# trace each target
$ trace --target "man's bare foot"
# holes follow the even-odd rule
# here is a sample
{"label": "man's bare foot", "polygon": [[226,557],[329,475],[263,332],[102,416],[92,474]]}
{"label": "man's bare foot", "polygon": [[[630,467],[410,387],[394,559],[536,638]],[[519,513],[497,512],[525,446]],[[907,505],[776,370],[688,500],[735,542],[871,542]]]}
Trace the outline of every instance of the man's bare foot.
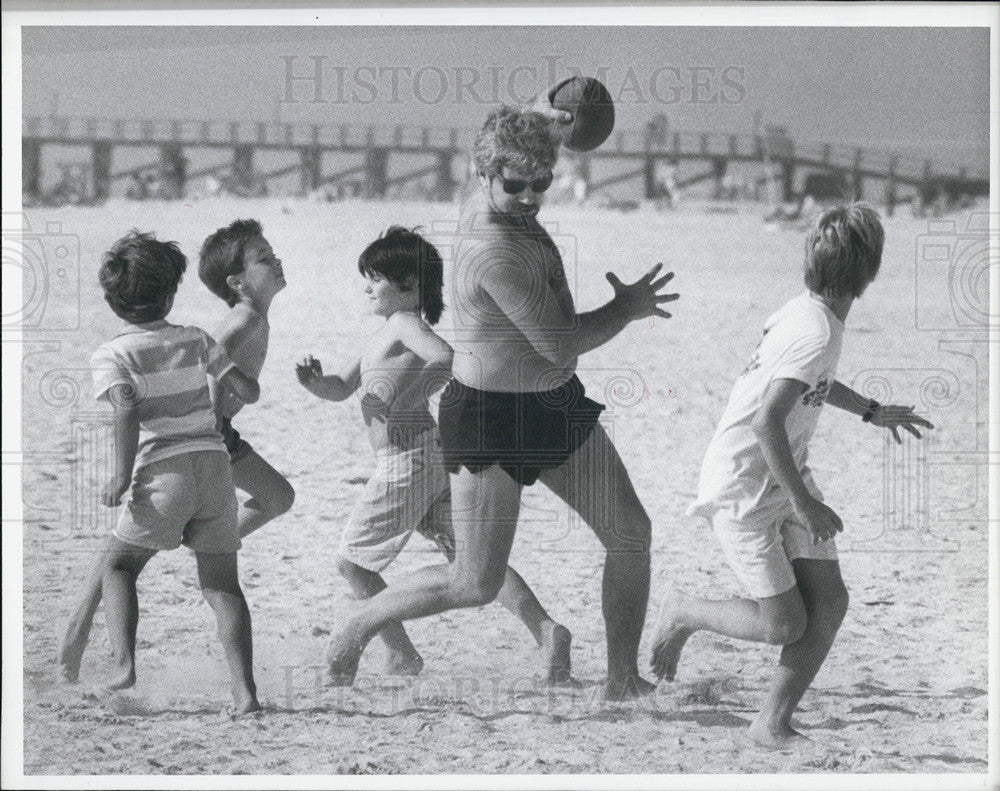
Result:
{"label": "man's bare foot", "polygon": [[420,654],[414,651],[414,653],[390,651],[386,660],[385,667],[387,675],[402,676],[418,676],[424,667],[424,662]]}
{"label": "man's bare foot", "polygon": [[542,640],[541,649],[543,657],[547,683],[562,683],[570,680],[571,670],[571,659],[570,652],[572,636],[568,628],[553,622],[542,623]]}
{"label": "man's bare foot", "polygon": [[747,736],[757,745],[771,749],[798,749],[814,744],[812,740],[787,725],[777,726],[772,726],[758,719],[751,724]]}
{"label": "man's bare foot", "polygon": [[250,714],[261,711],[262,708],[254,692],[247,690],[238,690],[234,688],[233,693],[234,704],[228,710],[229,715],[234,719]]}
{"label": "man's bare foot", "polygon": [[327,651],[326,657],[329,669],[329,685],[334,686],[349,686],[353,684],[365,645],[346,630],[340,631],[333,636]]}
{"label": "man's bare foot", "polygon": [[675,676],[680,654],[687,640],[695,630],[685,626],[681,621],[682,605],[685,596],[678,591],[672,590],[665,595],[661,605],[654,636],[650,665],[655,676],[659,679],[673,680]]}
{"label": "man's bare foot", "polygon": [[636,674],[618,678],[609,678],[606,683],[604,697],[607,701],[624,701],[635,700],[653,693],[656,689],[655,685],[643,679]]}

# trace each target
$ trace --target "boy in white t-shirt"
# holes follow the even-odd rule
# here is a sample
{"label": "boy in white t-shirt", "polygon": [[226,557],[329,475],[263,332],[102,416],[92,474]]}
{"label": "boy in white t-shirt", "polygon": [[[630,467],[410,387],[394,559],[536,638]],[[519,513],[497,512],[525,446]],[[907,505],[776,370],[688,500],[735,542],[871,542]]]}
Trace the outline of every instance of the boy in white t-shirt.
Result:
{"label": "boy in white t-shirt", "polygon": [[806,242],[805,281],[808,291],[790,301],[767,320],[762,340],[734,386],[727,407],[705,455],[697,498],[687,512],[705,516],[711,523],[727,561],[753,598],[722,601],[698,599],[673,590],[664,599],[654,640],[652,666],[658,678],[673,678],[684,641],[697,630],[707,630],[732,637],[783,646],[779,666],[764,706],[750,727],[751,739],[768,747],[788,747],[805,738],[791,727],[791,715],[825,659],[846,611],[848,595],[841,576],[834,538],[843,528],[840,517],[824,503],[807,465],[807,448],[824,401],[861,417],[864,422],[889,429],[898,443],[900,427],[920,438],[916,426],[933,427],[910,407],[884,406],[863,397],[835,379],[846,317],[853,302],[877,275],[885,236],[877,212],[862,203],[823,212],[809,231]]}

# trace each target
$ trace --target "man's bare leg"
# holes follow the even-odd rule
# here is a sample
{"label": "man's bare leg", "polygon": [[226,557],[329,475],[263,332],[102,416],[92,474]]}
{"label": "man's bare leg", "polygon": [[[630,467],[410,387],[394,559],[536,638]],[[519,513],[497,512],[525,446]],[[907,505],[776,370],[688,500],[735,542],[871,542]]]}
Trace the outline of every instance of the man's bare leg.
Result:
{"label": "man's bare leg", "polygon": [[102,553],[97,556],[86,583],[82,597],[69,622],[58,652],[57,658],[58,674],[61,681],[76,682],[79,677],[79,670],[92,626],[93,619],[102,598],[102,582],[106,556]]}
{"label": "man's bare leg", "polygon": [[[497,597],[498,602],[525,624],[541,651],[546,682],[556,684],[569,681],[571,673],[571,649],[572,635],[568,629],[551,618],[527,583],[516,570],[508,566],[503,585]],[[447,497],[438,502],[428,513],[418,531],[435,542],[451,563],[455,560],[455,553],[450,492]]]}
{"label": "man's bare leg", "polygon": [[520,503],[520,487],[497,465],[474,474],[463,467],[450,479],[456,540],[456,557],[453,563],[421,568],[398,585],[391,586],[367,601],[332,639],[327,655],[332,683],[340,685],[352,684],[364,648],[372,637],[390,622],[422,617],[461,607],[480,606],[494,600],[502,587],[516,527]]}
{"label": "man's bare leg", "polygon": [[[619,455],[602,427],[597,425],[586,440],[561,467],[543,471],[539,479],[579,514],[595,533],[606,550],[602,592],[602,608],[606,626],[608,661],[608,679],[605,695],[608,700],[632,699],[652,692],[656,687],[640,677],[638,669],[638,651],[649,594],[650,562],[650,521],[637,496]],[[597,479],[598,474],[608,476]]]}
{"label": "man's bare leg", "polygon": [[848,594],[842,579],[838,561],[832,560],[795,559],[792,564],[807,615],[807,624],[804,632],[798,640],[784,646],[771,686],[761,711],[750,726],[750,736],[757,743],[771,748],[791,747],[805,738],[791,727],[792,714],[822,665],[834,641],[848,606]]}
{"label": "man's bare leg", "polygon": [[[389,654],[387,661],[387,670],[392,675],[415,676],[420,673],[424,665],[422,658],[412,643],[403,626],[399,621],[393,621],[377,632],[385,644]],[[380,574],[360,566],[341,556],[338,560],[338,569],[343,577],[347,580],[357,600],[367,600],[386,589],[387,585]]]}
{"label": "man's bare leg", "polygon": [[238,527],[241,538],[245,537],[273,519],[287,512],[294,502],[294,489],[286,479],[266,461],[255,452],[251,451],[232,465],[233,480],[236,488],[250,495],[249,499],[239,504]]}

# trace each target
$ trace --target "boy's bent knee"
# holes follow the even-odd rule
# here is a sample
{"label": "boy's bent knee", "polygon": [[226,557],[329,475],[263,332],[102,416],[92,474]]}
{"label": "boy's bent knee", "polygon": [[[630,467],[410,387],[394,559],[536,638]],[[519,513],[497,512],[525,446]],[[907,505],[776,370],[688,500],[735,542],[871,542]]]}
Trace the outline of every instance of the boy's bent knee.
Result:
{"label": "boy's bent knee", "polygon": [[807,627],[808,619],[804,606],[789,608],[782,613],[780,617],[770,618],[765,621],[763,631],[763,642],[774,645],[786,645],[797,642],[804,634]]}
{"label": "boy's bent knee", "polygon": [[295,501],[295,491],[291,484],[285,481],[283,486],[277,491],[271,505],[272,514],[276,517],[285,514],[291,509]]}
{"label": "boy's bent knee", "polygon": [[350,580],[367,571],[367,570],[342,555],[338,555],[336,559],[336,567],[339,574],[346,579]]}
{"label": "boy's bent knee", "polygon": [[502,579],[499,585],[488,582],[480,583],[456,583],[451,586],[450,593],[453,606],[457,608],[469,608],[487,605],[496,599],[502,586]]}
{"label": "boy's bent knee", "polygon": [[217,584],[217,580],[210,585],[203,586],[201,590],[203,598],[211,607],[219,602],[220,597],[227,596],[233,597],[241,601],[245,602],[245,597],[238,580],[230,583]]}
{"label": "boy's bent knee", "polygon": [[764,633],[764,642],[773,645],[786,645],[797,642],[804,634],[806,625],[805,620],[792,622],[768,624],[765,628]]}

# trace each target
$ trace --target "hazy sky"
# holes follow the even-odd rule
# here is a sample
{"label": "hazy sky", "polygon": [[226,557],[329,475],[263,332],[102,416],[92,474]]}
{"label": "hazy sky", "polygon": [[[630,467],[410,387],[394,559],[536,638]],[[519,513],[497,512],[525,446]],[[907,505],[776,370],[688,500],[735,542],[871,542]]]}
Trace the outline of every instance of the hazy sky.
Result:
{"label": "hazy sky", "polygon": [[[23,28],[23,105],[25,113],[139,117],[363,123],[478,126],[490,105],[523,98],[575,70],[603,77],[616,101],[618,129],[638,129],[655,113],[666,113],[673,128],[725,132],[750,132],[759,113],[765,124],[784,124],[798,139],[916,147],[953,159],[988,150],[989,35],[987,28],[800,28],[582,27],[342,28],[206,27],[46,28]],[[288,75],[312,75],[319,67],[323,84],[298,79],[287,92]]]}

